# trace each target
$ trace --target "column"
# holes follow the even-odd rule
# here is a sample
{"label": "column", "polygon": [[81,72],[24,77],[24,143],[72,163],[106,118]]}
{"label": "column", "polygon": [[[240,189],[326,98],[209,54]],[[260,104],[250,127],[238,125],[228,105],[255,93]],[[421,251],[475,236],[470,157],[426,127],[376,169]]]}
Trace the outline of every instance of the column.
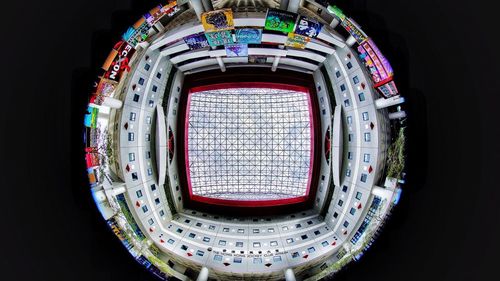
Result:
{"label": "column", "polygon": [[347,38],[346,43],[349,47],[351,47],[356,43],[356,39],[351,35]]}
{"label": "column", "polygon": [[279,63],[280,57],[281,56],[275,56],[274,59],[271,70],[274,72],[277,70],[277,67]]}
{"label": "column", "polygon": [[196,14],[198,19],[201,21],[201,14],[205,11],[201,0],[190,0],[190,4],[194,10]]}
{"label": "column", "polygon": [[391,120],[405,118],[406,116],[406,112],[404,111],[396,111],[398,112],[390,113],[389,115],[389,119]]}
{"label": "column", "polygon": [[289,2],[289,0],[283,0],[280,2],[280,6],[279,9],[283,10],[287,10]]}
{"label": "column", "polygon": [[377,109],[382,109],[391,106],[403,103],[404,102],[404,98],[398,95],[385,99],[387,98],[380,98],[375,101],[375,104]]}
{"label": "column", "polygon": [[289,0],[288,6],[287,10],[294,13],[297,13],[299,7],[301,2],[301,0]]}
{"label": "column", "polygon": [[289,268],[285,270],[285,280],[288,281],[296,281],[295,275],[292,269],[290,268]]}
{"label": "column", "polygon": [[211,0],[202,0],[202,3],[205,11],[213,11],[214,9],[213,5]]}
{"label": "column", "polygon": [[225,72],[226,70],[226,68],[223,61],[222,62],[222,58],[219,56],[216,57],[216,58],[222,72]]}
{"label": "column", "polygon": [[209,272],[208,268],[204,267],[203,266],[196,280],[197,281],[206,281],[208,280]]}

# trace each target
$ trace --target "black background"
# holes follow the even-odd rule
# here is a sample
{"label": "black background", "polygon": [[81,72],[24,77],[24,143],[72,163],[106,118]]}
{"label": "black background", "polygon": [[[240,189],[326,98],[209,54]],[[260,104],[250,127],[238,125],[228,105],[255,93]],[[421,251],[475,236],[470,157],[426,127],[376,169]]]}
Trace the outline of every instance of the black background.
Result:
{"label": "black background", "polygon": [[[409,116],[408,183],[405,187],[401,202],[382,234],[362,259],[337,276],[336,280],[425,280],[497,280],[499,241],[499,184],[498,121],[499,111],[497,31],[499,15],[489,1],[424,0],[418,1],[381,0],[363,1],[345,0],[336,2],[348,15],[352,16],[377,43],[394,67],[397,81],[407,100],[406,106]],[[95,70],[99,67],[120,35],[144,13],[155,5],[155,1],[84,0],[70,1],[5,1],[0,4],[2,27],[1,61],[2,69],[0,94],[2,130],[0,140],[2,149],[0,177],[1,197],[0,280],[154,280],[128,253],[107,227],[95,208],[83,174],[84,166],[80,146],[82,117]]]}

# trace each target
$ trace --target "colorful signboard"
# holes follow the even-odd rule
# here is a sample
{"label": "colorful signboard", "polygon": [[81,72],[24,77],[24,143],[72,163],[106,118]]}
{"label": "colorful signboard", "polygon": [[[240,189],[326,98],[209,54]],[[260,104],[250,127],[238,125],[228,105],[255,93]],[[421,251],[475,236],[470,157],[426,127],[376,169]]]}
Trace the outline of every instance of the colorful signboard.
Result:
{"label": "colorful signboard", "polygon": [[89,183],[91,187],[96,186],[94,185],[98,184],[98,177],[97,172],[99,170],[92,168],[88,168],[87,171],[88,175]]}
{"label": "colorful signboard", "polygon": [[139,43],[143,42],[144,41],[148,38],[149,34],[149,30],[151,27],[145,17],[143,16],[131,27],[129,27],[122,37],[125,41],[134,47]]}
{"label": "colorful signboard", "polygon": [[262,39],[262,29],[248,28],[241,28],[239,29],[235,29],[236,42],[238,43],[255,44],[260,44]]}
{"label": "colorful signboard", "polygon": [[104,78],[117,82],[119,82],[124,71],[129,71],[130,69],[128,64],[131,57],[135,52],[135,49],[131,45],[123,41],[121,41],[116,44],[106,60],[102,67],[105,71]]}
{"label": "colorful signboard", "polygon": [[311,38],[309,37],[296,34],[292,33],[289,33],[287,39],[286,43],[285,41],[285,46],[290,47],[301,49],[305,49],[307,43],[310,42]]}
{"label": "colorful signboard", "polygon": [[246,44],[240,43],[236,43],[234,44],[226,44],[225,47],[227,57],[244,57],[248,56],[248,45]]}
{"label": "colorful signboard", "polygon": [[360,43],[364,42],[367,38],[367,36],[353,20],[349,18],[345,18],[341,23],[341,24],[355,39],[358,43]]}
{"label": "colorful signboard", "polygon": [[233,37],[231,31],[227,30],[223,31],[211,32],[206,32],[205,35],[207,39],[210,46],[214,47],[229,44],[233,44],[234,42]]}
{"label": "colorful signboard", "polygon": [[100,162],[99,155],[95,148],[89,147],[88,147],[85,149],[86,153],[85,158],[86,160],[87,168],[90,168],[95,167],[100,165]]}
{"label": "colorful signboard", "polygon": [[327,7],[327,11],[331,14],[332,14],[341,21],[344,21],[346,17],[343,13],[343,11],[336,6],[335,5],[331,5]]}
{"label": "colorful signboard", "polygon": [[229,30],[234,29],[234,23],[232,11],[231,9],[222,9],[220,10],[210,11],[202,14],[201,19],[202,24],[206,32],[211,32]]}
{"label": "colorful signboard", "polygon": [[104,78],[102,78],[98,83],[97,88],[95,92],[90,98],[90,103],[93,103],[97,105],[102,105],[103,102],[106,97],[111,97],[113,94],[117,83],[114,81]]}
{"label": "colorful signboard", "polygon": [[92,128],[96,128],[97,126],[97,118],[99,110],[98,108],[93,107],[89,106],[84,116],[84,125],[87,127]]}
{"label": "colorful signboard", "polygon": [[362,60],[370,73],[374,82],[378,83],[389,78],[393,76],[393,70],[387,59],[383,55],[378,48],[371,39],[367,39],[367,40],[359,45],[357,49],[358,50],[360,59]]}
{"label": "colorful signboard", "polygon": [[375,86],[378,91],[386,98],[387,98],[398,95],[398,93],[399,93],[395,83],[392,79],[392,78],[387,79],[389,80],[388,82],[384,81],[383,81]]}
{"label": "colorful signboard", "polygon": [[204,33],[197,33],[199,34],[194,34],[183,38],[185,42],[191,50],[194,50],[204,48],[209,46],[209,44],[207,38]]}
{"label": "colorful signboard", "polygon": [[306,17],[301,15],[298,20],[295,29],[294,33],[297,34],[313,38],[316,38],[319,34],[323,26],[323,24],[318,22],[317,20],[309,18]]}
{"label": "colorful signboard", "polygon": [[297,14],[282,10],[269,8],[266,15],[265,28],[267,30],[271,30],[284,32],[289,33],[294,31],[295,23],[297,18]]}

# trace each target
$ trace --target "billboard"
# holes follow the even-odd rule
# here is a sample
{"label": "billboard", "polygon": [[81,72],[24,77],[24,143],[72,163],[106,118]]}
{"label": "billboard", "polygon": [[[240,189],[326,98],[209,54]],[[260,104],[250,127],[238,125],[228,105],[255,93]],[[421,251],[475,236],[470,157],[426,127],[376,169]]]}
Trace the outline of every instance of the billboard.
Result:
{"label": "billboard", "polygon": [[87,127],[92,128],[96,128],[97,126],[97,118],[99,109],[94,107],[88,106],[87,110],[84,116],[84,125]]}
{"label": "billboard", "polygon": [[318,22],[317,20],[311,19],[301,15],[298,20],[295,29],[294,33],[297,34],[313,38],[316,38],[319,34],[323,26],[323,24]]}
{"label": "billboard", "polygon": [[210,11],[202,14],[201,19],[202,24],[206,32],[210,32],[221,31],[227,30],[234,29],[234,23],[232,11],[231,9],[222,9],[220,10]]}
{"label": "billboard", "polygon": [[367,38],[367,36],[353,20],[349,18],[345,18],[341,23],[342,26],[355,38],[358,43],[360,43],[364,42]]}
{"label": "billboard", "polygon": [[343,13],[343,11],[336,6],[335,5],[331,5],[327,7],[327,11],[331,14],[332,14],[341,21],[344,21],[346,17]]}
{"label": "billboard", "polygon": [[391,66],[388,61],[375,44],[371,39],[367,39],[362,43],[358,46],[357,51],[358,49],[360,59],[362,60],[370,73],[374,82],[378,83],[389,78],[393,76],[393,70]]}
{"label": "billboard", "polygon": [[103,78],[98,82],[96,90],[90,98],[90,102],[95,104],[98,105],[102,105],[103,102],[106,97],[110,97],[113,95],[117,82],[104,78]]}
{"label": "billboard", "polygon": [[122,37],[125,41],[134,47],[139,43],[143,42],[147,39],[149,34],[149,30],[151,27],[145,17],[143,16],[131,27],[129,27]]}
{"label": "billboard", "polygon": [[227,57],[244,57],[248,56],[248,45],[246,44],[240,43],[236,43],[234,44],[226,44],[225,47]]}
{"label": "billboard", "polygon": [[260,44],[262,39],[262,29],[248,28],[241,28],[239,29],[235,29],[236,42],[238,43],[255,44]]}
{"label": "billboard", "polygon": [[129,61],[132,56],[135,52],[135,50],[132,45],[124,41],[121,41],[116,44],[106,60],[102,67],[105,71],[104,78],[117,82],[119,82],[124,71],[130,71]]}
{"label": "billboard", "polygon": [[267,30],[271,30],[284,32],[289,33],[294,31],[295,23],[297,18],[297,14],[291,12],[275,9],[269,8],[266,15],[265,28]]}
{"label": "billboard", "polygon": [[383,81],[375,86],[378,91],[386,98],[387,98],[398,95],[398,93],[399,93],[395,83],[392,79],[393,78],[389,78],[388,81],[389,82]]}
{"label": "billboard", "polygon": [[166,15],[171,16],[175,14],[175,13],[179,11],[179,9],[176,1],[173,1],[164,6],[160,4],[156,6],[147,13],[144,16],[147,22],[150,27],[154,25],[157,22],[164,16]]}
{"label": "billboard", "polygon": [[207,38],[204,33],[197,33],[199,34],[194,34],[183,38],[185,43],[187,44],[190,50],[194,50],[204,48],[209,46],[209,44]]}
{"label": "billboard", "polygon": [[289,33],[287,39],[286,43],[285,41],[285,46],[290,47],[301,49],[305,49],[307,43],[310,42],[311,38],[309,37],[296,34],[292,33]]}
{"label": "billboard", "polygon": [[206,37],[210,46],[214,47],[234,43],[233,37],[231,31],[229,30],[224,30],[226,31],[206,32],[205,35]]}

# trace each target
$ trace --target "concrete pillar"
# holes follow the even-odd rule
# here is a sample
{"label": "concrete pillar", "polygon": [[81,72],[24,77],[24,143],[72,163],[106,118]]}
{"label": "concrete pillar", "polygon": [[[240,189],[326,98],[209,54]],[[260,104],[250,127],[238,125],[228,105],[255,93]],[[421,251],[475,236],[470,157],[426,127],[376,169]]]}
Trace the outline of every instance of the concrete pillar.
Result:
{"label": "concrete pillar", "polygon": [[406,112],[404,111],[397,111],[399,112],[394,112],[389,114],[389,118],[390,120],[397,119],[405,118],[406,116]]}
{"label": "concrete pillar", "polygon": [[398,95],[386,99],[384,98],[380,98],[375,101],[376,108],[379,109],[387,108],[387,107],[403,103],[404,102],[404,98]]}
{"label": "concrete pillar", "polygon": [[190,0],[190,4],[194,10],[196,14],[198,19],[201,21],[201,14],[205,11],[201,0]]}
{"label": "concrete pillar", "polygon": [[356,43],[356,39],[351,35],[347,38],[346,43],[349,47],[351,47]]}
{"label": "concrete pillar", "polygon": [[333,19],[330,24],[331,27],[334,28],[341,22],[336,18],[333,18]]}
{"label": "concrete pillar", "polygon": [[301,3],[301,0],[289,0],[288,6],[287,10],[294,13],[297,13]]}
{"label": "concrete pillar", "polygon": [[154,26],[159,32],[162,32],[164,30],[164,26],[160,23],[162,22],[160,22],[159,21],[155,23]]}
{"label": "concrete pillar", "polygon": [[279,63],[280,57],[281,56],[275,56],[272,66],[272,69],[271,69],[274,73],[277,69],[277,67]]}
{"label": "concrete pillar", "polygon": [[280,6],[279,9],[283,10],[287,10],[289,2],[289,0],[283,0],[280,2]]}
{"label": "concrete pillar", "polygon": [[202,3],[205,11],[213,11],[214,9],[213,5],[211,0],[202,0]]}
{"label": "concrete pillar", "polygon": [[123,102],[117,99],[110,97],[105,97],[103,101],[102,106],[107,106],[111,108],[120,109],[122,107],[123,103]]}
{"label": "concrete pillar", "polygon": [[226,66],[225,68],[224,62],[223,62],[221,57],[217,56],[216,58],[222,72],[225,72],[226,70]]}
{"label": "concrete pillar", "polygon": [[209,272],[208,268],[204,267],[203,266],[196,280],[197,281],[207,281],[209,276]]}
{"label": "concrete pillar", "polygon": [[289,268],[285,270],[285,280],[288,281],[296,281],[296,278],[294,273],[292,269],[290,268]]}

